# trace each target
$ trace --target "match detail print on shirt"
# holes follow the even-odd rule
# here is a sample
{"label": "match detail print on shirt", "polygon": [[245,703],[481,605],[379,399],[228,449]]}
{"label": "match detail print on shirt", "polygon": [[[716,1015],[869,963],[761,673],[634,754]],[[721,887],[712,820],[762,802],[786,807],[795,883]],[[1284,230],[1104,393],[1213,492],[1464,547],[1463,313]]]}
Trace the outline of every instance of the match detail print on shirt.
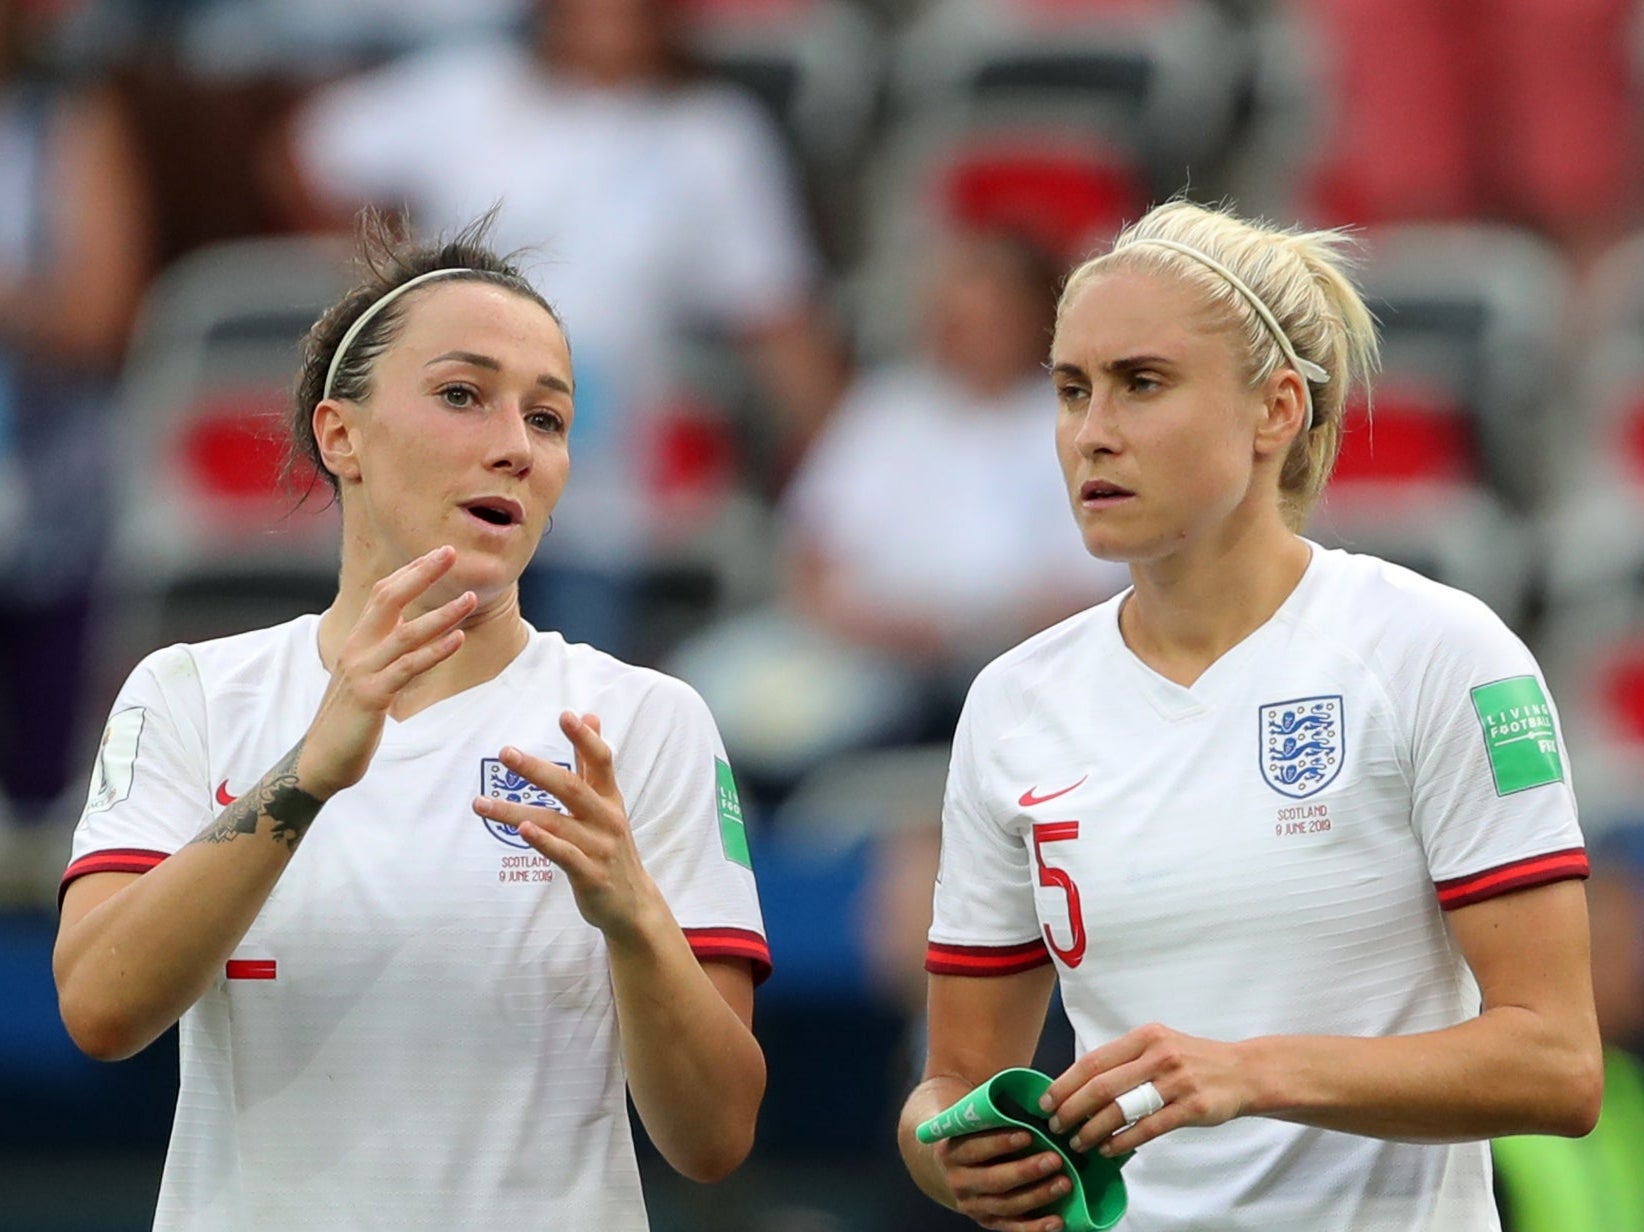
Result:
{"label": "match detail print on shirt", "polygon": [[1472,701],[1480,722],[1498,796],[1503,796],[1538,786],[1563,781],[1564,773],[1553,715],[1540,682],[1530,674],[1478,686],[1471,691]]}
{"label": "match detail print on shirt", "polygon": [[727,859],[751,870],[751,859],[742,809],[732,769],[724,759],[715,758],[717,812],[723,849]]}
{"label": "match detail print on shirt", "polygon": [[86,810],[87,814],[103,812],[128,798],[133,785],[135,761],[146,714],[144,707],[132,707],[113,714],[109,720],[101,740],[92,778]]}

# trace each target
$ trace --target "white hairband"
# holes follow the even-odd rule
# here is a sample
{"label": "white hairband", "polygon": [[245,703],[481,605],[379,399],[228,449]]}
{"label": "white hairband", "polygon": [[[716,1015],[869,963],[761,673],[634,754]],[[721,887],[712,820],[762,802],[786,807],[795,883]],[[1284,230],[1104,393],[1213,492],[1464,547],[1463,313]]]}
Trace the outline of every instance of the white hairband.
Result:
{"label": "white hairband", "polygon": [[337,373],[346,354],[366,325],[398,297],[421,284],[440,277],[473,272],[465,267],[435,269],[412,278],[389,291],[374,302],[357,317],[343,336],[334,353],[328,367],[321,398],[330,399]]}
{"label": "white hairband", "polygon": [[1329,376],[1326,370],[1315,362],[1299,357],[1287,335],[1272,312],[1256,293],[1228,267],[1196,248],[1170,239],[1148,237],[1131,240],[1124,247],[1148,244],[1164,247],[1192,258],[1220,275],[1243,296],[1267,327],[1291,368],[1304,378],[1303,385],[1305,412],[1304,433],[1313,427],[1313,404],[1308,382],[1328,383]]}

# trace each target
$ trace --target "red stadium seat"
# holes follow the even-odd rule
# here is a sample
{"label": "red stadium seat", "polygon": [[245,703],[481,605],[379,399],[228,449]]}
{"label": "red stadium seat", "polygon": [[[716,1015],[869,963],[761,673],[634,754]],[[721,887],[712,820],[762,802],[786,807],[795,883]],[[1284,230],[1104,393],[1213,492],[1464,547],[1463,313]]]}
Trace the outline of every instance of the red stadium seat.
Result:
{"label": "red stadium seat", "polygon": [[1097,239],[1111,237],[1127,219],[1137,218],[1147,205],[1147,189],[1136,168],[1092,141],[1087,147],[1055,149],[1032,139],[1013,141],[1007,136],[990,138],[955,153],[952,162],[940,171],[939,196],[948,219],[968,228],[1015,230],[1072,261],[1089,250]]}
{"label": "red stadium seat", "polygon": [[1346,429],[1332,484],[1377,481],[1474,484],[1478,478],[1477,447],[1471,413],[1446,392],[1405,385],[1379,385],[1370,414],[1362,396],[1351,400],[1347,411]]}
{"label": "red stadium seat", "polygon": [[1322,221],[1364,224],[1471,217],[1509,221],[1573,240],[1596,222],[1607,227],[1637,205],[1638,100],[1630,49],[1635,6],[1628,0],[1501,0],[1488,4],[1449,4],[1418,0],[1306,0],[1294,8],[1316,36],[1328,127],[1314,147],[1322,151],[1304,194],[1306,211]]}
{"label": "red stadium seat", "polygon": [[[258,504],[289,499],[284,476],[286,454],[285,417],[289,393],[280,387],[216,392],[201,400],[189,415],[179,443],[181,457],[195,488],[214,499]],[[293,468],[293,483],[301,491],[316,474],[306,462]]]}
{"label": "red stadium seat", "polygon": [[1644,391],[1640,391],[1639,396],[1632,404],[1620,427],[1622,446],[1622,455],[1633,478],[1644,486]]}
{"label": "red stadium seat", "polygon": [[1543,240],[1520,230],[1484,224],[1451,223],[1386,227],[1365,233],[1362,279],[1382,337],[1383,372],[1376,384],[1376,422],[1371,440],[1414,465],[1437,464],[1442,457],[1471,458],[1471,467],[1458,477],[1487,486],[1514,510],[1533,509],[1549,495],[1553,480],[1547,457],[1548,411],[1564,356],[1570,276],[1566,261]]}
{"label": "red stadium seat", "polygon": [[1639,757],[1644,757],[1644,636],[1640,636],[1625,644],[1615,647],[1599,669],[1601,694],[1608,719],[1616,731],[1638,746]]}
{"label": "red stadium seat", "polygon": [[1597,824],[1636,811],[1637,802],[1644,797],[1644,580],[1590,593],[1580,601],[1553,606],[1545,616],[1540,657],[1560,713],[1585,820],[1592,818]]}

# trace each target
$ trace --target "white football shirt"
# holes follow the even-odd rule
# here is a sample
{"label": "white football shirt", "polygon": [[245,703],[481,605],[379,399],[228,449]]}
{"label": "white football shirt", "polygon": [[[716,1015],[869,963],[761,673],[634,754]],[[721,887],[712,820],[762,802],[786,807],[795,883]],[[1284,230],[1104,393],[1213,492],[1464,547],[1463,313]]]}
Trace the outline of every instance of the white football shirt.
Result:
{"label": "white football shirt", "polygon": [[[390,720],[365,779],[327,802],[221,977],[181,1021],[181,1090],[154,1227],[183,1230],[598,1228],[636,1232],[647,1227],[627,1115],[618,1032],[603,935],[579,915],[568,878],[509,829],[476,816],[470,801],[484,793],[558,806],[496,760],[504,743],[570,766],[575,755],[556,722],[563,709],[599,714],[641,855],[699,957],[747,958],[761,977],[770,965],[733,779],[708,709],[686,684],[540,632],[501,674],[400,722]],[[231,799],[250,789],[304,734],[329,680],[317,652],[317,616],[266,630],[153,653],[137,668],[116,701],[64,881],[100,870],[146,871],[195,837]]]}
{"label": "white football shirt", "polygon": [[[1295,1032],[1379,1037],[1444,1028],[1478,1014],[1478,989],[1443,922],[1443,911],[1514,889],[1587,874],[1558,719],[1528,649],[1479,601],[1381,560],[1314,547],[1306,575],[1275,615],[1185,688],[1153,672],[1126,647],[1117,625],[1123,594],[1034,637],[992,663],[974,682],[954,743],[928,969],[950,975],[1008,974],[1054,960],[1080,1054],[1149,1021],[1221,1041]],[[1125,1166],[1131,1201],[1123,1232],[1480,1232],[1497,1228],[1486,1142],[1435,1147],[1387,1141],[1249,1117],[1215,1128],[1183,1128],[1144,1148]]]}

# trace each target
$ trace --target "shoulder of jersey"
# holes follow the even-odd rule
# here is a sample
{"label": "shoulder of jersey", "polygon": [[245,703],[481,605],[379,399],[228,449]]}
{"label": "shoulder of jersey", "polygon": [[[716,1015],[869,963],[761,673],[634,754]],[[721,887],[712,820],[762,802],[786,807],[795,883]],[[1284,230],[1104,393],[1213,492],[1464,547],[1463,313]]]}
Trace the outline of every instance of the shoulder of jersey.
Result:
{"label": "shoulder of jersey", "polygon": [[312,639],[317,616],[307,615],[276,625],[192,643],[176,643],[151,653],[144,662],[157,666],[180,659],[191,660],[203,675],[219,674],[276,657],[289,651],[295,638],[306,636]]}
{"label": "shoulder of jersey", "polygon": [[1310,602],[1297,616],[1319,639],[1351,647],[1352,652],[1395,671],[1409,670],[1412,655],[1421,661],[1465,647],[1493,646],[1504,649],[1519,642],[1516,635],[1490,607],[1475,596],[1378,557],[1330,549],[1319,562],[1329,571]]}
{"label": "shoulder of jersey", "polygon": [[977,677],[978,683],[1003,679],[1018,680],[1022,675],[1059,670],[1059,665],[1067,655],[1087,656],[1084,645],[1092,628],[1114,619],[1112,612],[1128,592],[1128,588],[1119,594],[1069,617],[1028,638],[1000,655],[984,667]]}
{"label": "shoulder of jersey", "polygon": [[658,694],[697,697],[696,690],[685,681],[653,668],[635,665],[586,643],[568,642],[559,633],[538,631],[533,638],[531,653],[542,656],[542,666],[550,670],[557,660],[566,673],[577,677],[586,689],[595,692],[607,689],[616,689],[629,694]]}
{"label": "shoulder of jersey", "polygon": [[1428,577],[1409,568],[1375,556],[1336,549],[1322,549],[1319,563],[1330,571],[1320,595],[1322,607],[1341,606],[1335,617],[1350,623],[1378,617],[1415,633],[1424,622],[1438,633],[1502,622],[1488,606],[1474,595]]}

